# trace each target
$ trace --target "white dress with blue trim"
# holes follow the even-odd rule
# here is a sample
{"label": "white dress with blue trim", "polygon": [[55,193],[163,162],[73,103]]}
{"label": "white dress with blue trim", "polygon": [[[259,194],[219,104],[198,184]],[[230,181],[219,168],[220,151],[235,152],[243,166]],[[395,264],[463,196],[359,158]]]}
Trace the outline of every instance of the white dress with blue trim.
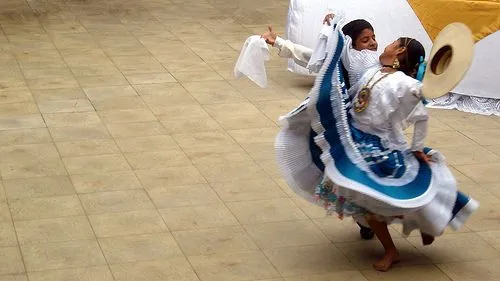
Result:
{"label": "white dress with blue trim", "polygon": [[[415,229],[433,236],[441,235],[447,226],[458,229],[478,206],[476,201],[457,191],[456,182],[441,154],[423,146],[426,133],[428,115],[421,100],[420,82],[400,72],[388,75],[372,88],[368,107],[359,114],[350,108],[351,99],[356,99],[360,86],[364,86],[373,77],[375,81],[381,75],[379,66],[369,69],[348,93],[345,88],[340,66],[345,42],[343,35],[336,30],[337,37],[310,94],[310,99],[282,119],[283,128],[276,138],[276,148],[278,163],[289,186],[298,194],[311,201],[326,205],[334,203],[330,210],[360,219],[366,212],[375,214],[389,222],[398,217],[403,224],[404,235]],[[433,156],[433,160],[428,163],[421,162],[412,153],[416,149]],[[415,131],[411,147],[406,140],[404,130],[411,125],[415,125]],[[325,178],[333,183],[333,188],[324,188],[321,184]]]}

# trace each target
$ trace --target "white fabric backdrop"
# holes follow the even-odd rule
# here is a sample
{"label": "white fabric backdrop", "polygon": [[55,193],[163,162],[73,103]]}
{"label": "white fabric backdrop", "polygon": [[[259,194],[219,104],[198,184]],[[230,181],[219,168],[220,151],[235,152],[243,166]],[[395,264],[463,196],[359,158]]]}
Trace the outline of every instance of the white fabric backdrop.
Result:
{"label": "white fabric backdrop", "polygon": [[[343,12],[346,18],[346,22],[360,18],[368,20],[374,27],[379,45],[379,52],[382,52],[385,46],[401,36],[413,37],[423,44],[428,55],[432,46],[432,42],[419,20],[406,0],[290,0],[289,11],[286,33],[287,38],[293,42],[313,48],[322,25],[322,20],[329,9]],[[500,99],[500,30],[476,43],[475,54],[473,65],[464,79],[453,92],[465,95],[488,98]],[[288,62],[288,69],[293,72],[309,75],[308,71],[292,62]]]}

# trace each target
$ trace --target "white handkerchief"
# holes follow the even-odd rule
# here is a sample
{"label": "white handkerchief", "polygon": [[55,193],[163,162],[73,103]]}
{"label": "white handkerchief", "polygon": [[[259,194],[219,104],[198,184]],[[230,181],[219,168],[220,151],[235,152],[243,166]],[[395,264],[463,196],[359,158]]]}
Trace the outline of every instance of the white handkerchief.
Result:
{"label": "white handkerchief", "polygon": [[269,60],[269,50],[267,45],[264,39],[257,35],[255,35],[250,37],[246,40],[236,64],[234,70],[234,75],[239,78],[239,77],[246,76],[255,83],[262,88],[267,88],[267,76],[264,62]]}

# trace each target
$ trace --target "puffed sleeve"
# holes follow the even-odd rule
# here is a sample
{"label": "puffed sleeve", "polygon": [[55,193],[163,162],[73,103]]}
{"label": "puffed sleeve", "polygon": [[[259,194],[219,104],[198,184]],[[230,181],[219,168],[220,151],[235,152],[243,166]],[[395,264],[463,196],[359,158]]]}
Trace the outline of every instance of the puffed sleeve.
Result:
{"label": "puffed sleeve", "polygon": [[289,40],[285,40],[277,36],[274,46],[279,49],[279,56],[285,58],[290,58],[294,59],[295,63],[303,67],[306,67],[311,57],[313,50],[304,46],[294,43]]}

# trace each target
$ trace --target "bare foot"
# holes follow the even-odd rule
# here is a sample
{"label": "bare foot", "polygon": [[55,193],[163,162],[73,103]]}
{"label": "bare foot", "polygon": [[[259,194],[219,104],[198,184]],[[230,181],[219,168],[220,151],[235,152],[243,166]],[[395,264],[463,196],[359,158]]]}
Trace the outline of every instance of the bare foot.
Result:
{"label": "bare foot", "polygon": [[377,262],[373,264],[373,266],[375,270],[385,272],[389,270],[392,265],[397,263],[400,262],[400,257],[398,252],[395,248],[394,250],[387,250],[383,258]]}
{"label": "bare foot", "polygon": [[422,242],[424,246],[431,245],[433,243],[435,238],[431,235],[423,233],[421,233]]}

